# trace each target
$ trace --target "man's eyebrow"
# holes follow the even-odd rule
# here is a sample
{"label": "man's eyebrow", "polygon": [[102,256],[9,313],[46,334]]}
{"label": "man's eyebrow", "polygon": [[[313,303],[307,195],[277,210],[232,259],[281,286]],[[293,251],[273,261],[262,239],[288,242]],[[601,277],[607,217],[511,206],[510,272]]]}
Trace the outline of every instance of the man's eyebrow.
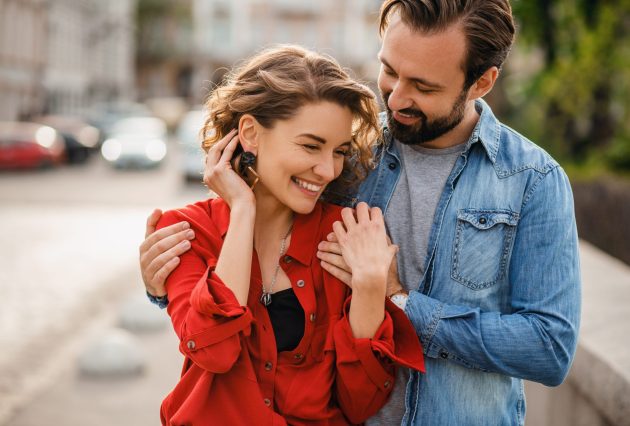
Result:
{"label": "man's eyebrow", "polygon": [[[425,79],[418,77],[412,77],[408,79],[427,87],[435,89],[445,89],[445,86],[441,85],[441,84],[430,82]],[[379,55],[378,58],[381,62],[384,65],[389,68],[393,70],[393,67],[388,63],[386,59]]]}

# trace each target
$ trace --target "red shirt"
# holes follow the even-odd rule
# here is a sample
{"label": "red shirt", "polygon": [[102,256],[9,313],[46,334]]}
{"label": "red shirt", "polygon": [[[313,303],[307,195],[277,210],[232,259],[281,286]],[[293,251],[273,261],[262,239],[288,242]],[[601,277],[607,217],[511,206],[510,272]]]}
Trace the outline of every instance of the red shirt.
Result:
{"label": "red shirt", "polygon": [[424,372],[422,349],[412,326],[405,314],[387,299],[385,319],[372,339],[354,339],[348,320],[350,292],[347,286],[322,269],[316,256],[317,246],[332,229],[332,223],[340,218],[340,207],[318,202],[312,214],[295,216],[291,241],[287,253],[280,262],[305,313],[304,337],[294,350],[278,353],[273,330],[266,308],[259,302],[262,290],[261,277],[257,256],[253,255],[250,286],[247,306],[241,306],[232,292],[214,272],[229,222],[229,206],[221,199],[213,199],[164,213],[159,228],[184,220],[189,222],[196,235],[190,250],[181,256],[181,263],[169,277],[166,284],[169,302],[168,308],[185,360],[180,381],[162,403],[161,420],[164,425],[343,425],[361,423],[378,411],[387,401],[394,383],[396,363]]}

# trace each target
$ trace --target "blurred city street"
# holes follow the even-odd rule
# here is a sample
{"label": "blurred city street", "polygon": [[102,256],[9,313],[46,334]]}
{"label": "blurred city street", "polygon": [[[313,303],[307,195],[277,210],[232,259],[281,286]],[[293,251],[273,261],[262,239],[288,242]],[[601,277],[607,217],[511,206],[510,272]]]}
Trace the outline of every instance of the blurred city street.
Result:
{"label": "blurred city street", "polygon": [[[0,259],[0,280],[4,303],[0,313],[0,412],[0,424],[24,425],[65,424],[157,424],[159,402],[176,380],[181,363],[170,325],[151,332],[136,333],[136,344],[145,359],[144,373],[116,378],[87,377],[78,373],[77,359],[95,337],[101,336],[120,321],[119,311],[130,298],[149,306],[143,297],[137,262],[138,245],[143,240],[145,219],[153,208],[171,208],[204,198],[207,193],[201,184],[186,184],[180,170],[177,146],[173,141],[167,160],[160,168],[146,171],[115,170],[96,155],[85,165],[32,172],[0,172],[0,232],[3,237]],[[70,407],[83,407],[73,419],[68,417]],[[160,316],[166,317],[165,313],[150,305]],[[20,410],[28,401],[35,401],[25,410]],[[157,369],[164,374],[146,374]]]}

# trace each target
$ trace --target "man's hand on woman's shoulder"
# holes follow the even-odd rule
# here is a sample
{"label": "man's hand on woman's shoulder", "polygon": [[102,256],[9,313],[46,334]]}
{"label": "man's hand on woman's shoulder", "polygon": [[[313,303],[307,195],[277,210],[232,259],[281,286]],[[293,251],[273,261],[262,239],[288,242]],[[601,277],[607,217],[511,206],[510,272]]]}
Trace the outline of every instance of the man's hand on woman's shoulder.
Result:
{"label": "man's hand on woman's shoulder", "polygon": [[156,226],[162,215],[162,210],[155,209],[147,219],[145,239],[139,248],[139,255],[142,278],[147,292],[151,295],[159,297],[166,295],[165,283],[168,276],[179,265],[179,256],[191,248],[190,240],[194,239],[194,231],[191,231],[189,222],[180,222],[156,231]]}

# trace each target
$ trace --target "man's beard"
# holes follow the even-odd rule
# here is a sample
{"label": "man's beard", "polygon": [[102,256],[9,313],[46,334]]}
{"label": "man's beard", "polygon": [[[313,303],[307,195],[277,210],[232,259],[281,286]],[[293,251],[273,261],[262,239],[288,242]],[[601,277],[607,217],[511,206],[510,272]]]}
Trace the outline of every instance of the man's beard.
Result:
{"label": "man's beard", "polygon": [[419,122],[410,126],[402,124],[394,119],[392,110],[388,107],[388,99],[391,93],[381,93],[384,100],[388,122],[388,127],[394,138],[404,145],[417,145],[432,141],[450,131],[462,122],[464,117],[466,101],[468,90],[463,90],[454,103],[450,113],[446,116],[441,116],[431,120],[419,109],[407,108],[397,112],[421,118]]}

